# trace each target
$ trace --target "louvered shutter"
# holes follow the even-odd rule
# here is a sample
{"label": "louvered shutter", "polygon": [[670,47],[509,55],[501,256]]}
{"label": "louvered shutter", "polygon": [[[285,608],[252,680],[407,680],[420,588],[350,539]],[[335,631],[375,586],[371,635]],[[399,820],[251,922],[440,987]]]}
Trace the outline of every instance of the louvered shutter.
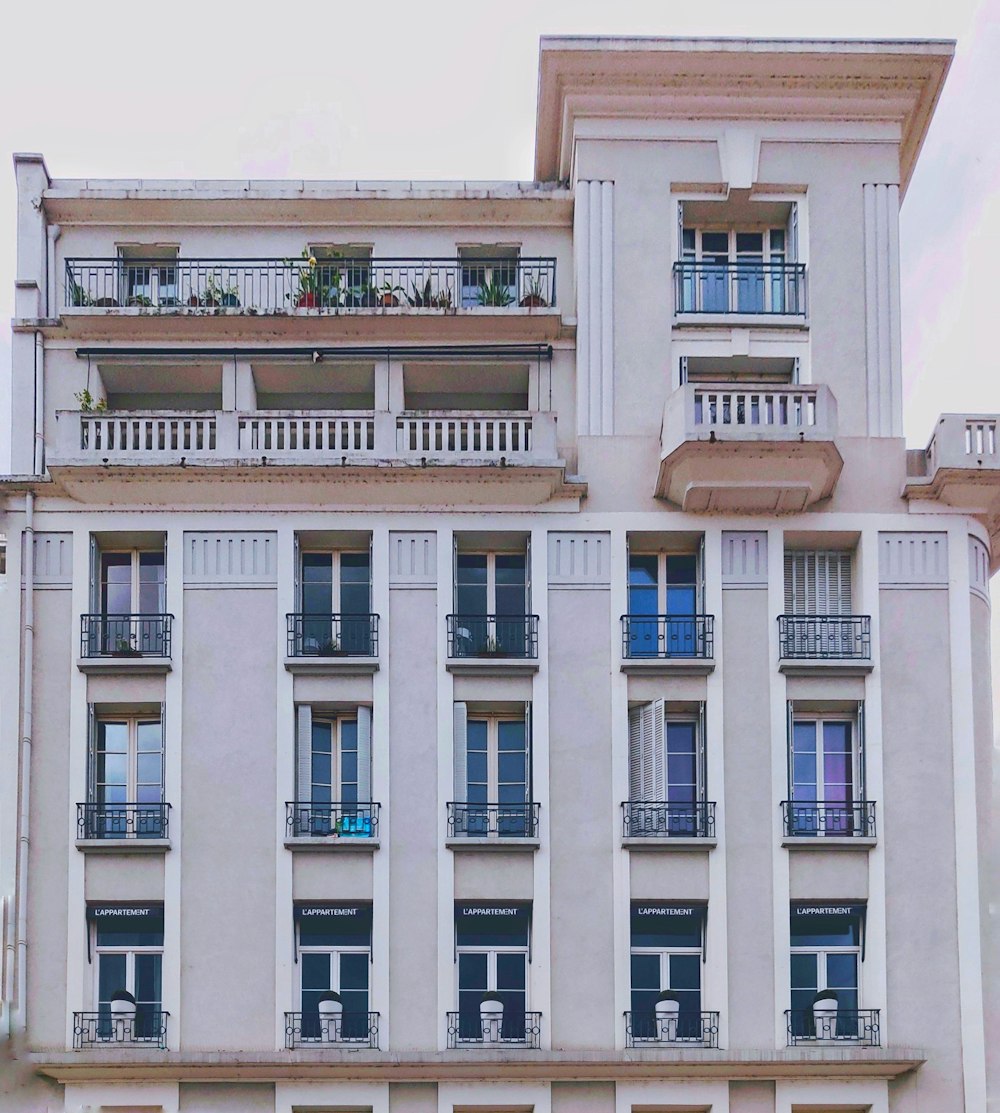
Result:
{"label": "louvered shutter", "polygon": [[785,580],[785,613],[799,615],[851,615],[852,581],[851,554],[846,552],[808,551],[785,552],[784,560]]}
{"label": "louvered shutter", "polygon": [[161,760],[160,783],[160,799],[162,803],[165,797],[166,785],[165,779],[166,773],[165,765],[166,761],[166,702],[160,702],[160,750]]}
{"label": "louvered shutter", "polygon": [[665,708],[663,700],[654,700],[651,706],[651,735],[650,774],[652,793],[647,799],[659,802],[666,800],[665,765]]}
{"label": "louvered shutter", "polygon": [[701,801],[707,800],[707,765],[706,742],[706,706],[703,702],[698,705],[698,717],[696,731],[697,763],[696,772],[696,800]]}
{"label": "louvered shutter", "polygon": [[642,801],[641,752],[641,726],[643,707],[634,707],[629,710],[629,799],[633,802]]}
{"label": "louvered shutter", "polygon": [[94,704],[88,704],[88,744],[87,759],[88,763],[87,776],[87,803],[97,803],[96,771],[97,763],[97,724]]}
{"label": "louvered shutter", "polygon": [[866,801],[865,766],[865,706],[863,700],[858,702],[857,713],[857,739],[856,744],[857,756],[857,777],[856,796],[859,801]]}
{"label": "louvered shutter", "polygon": [[300,705],[297,710],[297,772],[296,801],[307,805],[311,800],[312,776],[312,714],[310,705]]}
{"label": "louvered shutter", "polygon": [[454,803],[465,803],[467,796],[467,725],[468,719],[467,704],[463,702],[455,702],[453,716],[454,722],[453,741],[454,783]]}
{"label": "louvered shutter", "polygon": [[91,533],[89,541],[90,580],[89,587],[90,609],[92,613],[99,613],[101,609],[101,595],[99,553],[96,537]]}
{"label": "louvered shutter", "polygon": [[372,801],[371,770],[372,759],[371,750],[372,726],[372,708],[365,706],[359,706],[357,710],[357,794],[359,803],[367,803]]}
{"label": "louvered shutter", "polygon": [[534,799],[533,792],[533,732],[531,703],[526,701],[524,706],[525,722],[526,760],[526,802],[530,803]]}

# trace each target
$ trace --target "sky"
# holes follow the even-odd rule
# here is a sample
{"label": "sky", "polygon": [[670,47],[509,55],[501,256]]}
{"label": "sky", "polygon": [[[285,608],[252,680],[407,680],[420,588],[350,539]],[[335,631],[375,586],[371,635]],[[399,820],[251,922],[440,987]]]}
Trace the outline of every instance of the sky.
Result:
{"label": "sky", "polygon": [[0,22],[0,150],[8,153],[7,170],[0,169],[0,430],[10,352],[9,320],[13,311],[15,196],[11,152],[42,151],[53,177],[530,179],[532,172],[539,35],[546,34],[608,34],[876,38],[955,38],[958,51],[903,206],[901,218],[904,426],[910,446],[925,446],[939,413],[1000,411],[1000,360],[994,343],[1000,237],[1000,143],[996,121],[1000,67],[1000,0],[699,0],[538,0],[335,3],[300,0],[290,8],[248,0],[240,5],[173,0],[168,5],[54,0],[43,7],[18,3]]}

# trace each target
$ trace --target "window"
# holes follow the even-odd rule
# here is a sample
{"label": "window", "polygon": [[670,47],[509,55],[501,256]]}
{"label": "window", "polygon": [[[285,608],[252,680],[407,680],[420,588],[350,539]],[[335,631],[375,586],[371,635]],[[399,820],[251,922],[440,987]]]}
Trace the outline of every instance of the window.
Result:
{"label": "window", "polygon": [[120,246],[119,253],[122,263],[122,299],[125,306],[178,306],[177,248],[152,245]]}
{"label": "window", "polygon": [[669,711],[661,699],[629,709],[629,801],[626,807],[626,837],[660,836],[703,837],[714,831],[714,818],[710,824],[705,799],[704,707],[700,706],[696,714]]}
{"label": "window", "polygon": [[451,650],[454,657],[494,655],[523,658],[532,655],[531,634],[528,612],[529,608],[528,561],[526,552],[460,552],[455,553],[455,612]]}
{"label": "window", "polygon": [[6,575],[6,538],[2,535],[0,535],[0,575]]}
{"label": "window", "polygon": [[366,551],[302,551],[299,556],[301,625],[298,635],[298,648],[303,655],[336,655],[371,656],[373,647],[371,612],[370,553]]}
{"label": "window", "polygon": [[[370,1042],[369,998],[369,972],[371,960],[372,908],[370,904],[345,905],[303,903],[295,905],[300,986],[301,1036],[302,1040],[349,1041]],[[322,995],[330,992],[339,994],[343,1008],[342,1014],[333,1018],[321,1017],[319,1005]]]}
{"label": "window", "polygon": [[812,1006],[818,991],[831,990],[836,993],[837,1005],[836,1031],[829,1034],[842,1038],[858,1038],[859,981],[864,913],[864,905],[793,905],[791,909],[791,1013],[790,1036],[809,1037],[814,1035]]}
{"label": "window", "polygon": [[518,302],[518,248],[488,246],[484,247],[460,249],[461,276],[461,308],[481,306],[507,306]]}
{"label": "window", "polygon": [[700,621],[703,598],[700,551],[696,553],[638,552],[630,551],[628,561],[628,608],[625,650],[629,658],[706,656],[706,625]]}
{"label": "window", "polygon": [[326,712],[301,704],[297,710],[297,780],[292,832],[296,837],[373,837],[373,811],[371,797],[371,708],[362,706],[345,715]]}
{"label": "window", "polygon": [[450,811],[450,834],[459,837],[534,837],[536,829],[533,805],[531,801],[531,730],[530,705],[526,705],[523,713],[506,715],[484,714],[469,710],[465,703],[455,703],[455,769],[454,798]]}
{"label": "window", "polygon": [[83,838],[164,838],[166,829],[166,810],[163,802],[164,760],[162,717],[158,715],[92,718],[89,763],[90,777]]}
{"label": "window", "polygon": [[[94,992],[98,1013],[97,1038],[123,1042],[156,1039],[163,1024],[162,1009],[163,904],[152,904],[145,906],[115,905],[93,905],[88,908],[92,934],[95,978]],[[111,1002],[114,992],[123,990],[132,995],[137,1003],[134,1024],[123,1030],[120,1024],[112,1020]]]}
{"label": "window", "polygon": [[86,656],[169,656],[170,624],[165,612],[165,552],[162,546],[146,549],[99,549],[92,538],[92,592],[95,615],[85,623],[84,651]]}
{"label": "window", "polygon": [[785,610],[788,615],[850,615],[852,611],[852,556],[851,552],[814,550],[786,551],[784,556]]}
{"label": "window", "polygon": [[868,816],[864,801],[863,722],[863,704],[859,704],[856,715],[818,715],[790,708],[789,767],[789,801],[786,823],[786,834],[798,836],[848,836],[868,834]]}
{"label": "window", "polygon": [[715,229],[685,226],[682,230],[682,255],[681,312],[748,313],[785,312],[786,298],[786,231],[782,228]]}
{"label": "window", "polygon": [[[701,905],[668,905],[658,902],[633,901],[631,908],[631,1035],[633,1041],[702,1040],[701,977],[705,907]],[[663,990],[677,994],[680,1006],[676,1021],[658,1022],[655,1011],[656,999]]]}
{"label": "window", "polygon": [[[497,1041],[525,1042],[529,1035],[526,1027],[527,993],[527,973],[531,906],[527,903],[514,902],[504,905],[481,902],[469,903],[457,902],[455,907],[456,925],[456,952],[458,967],[458,1000],[457,1033],[459,1041]],[[487,1027],[494,1022],[481,1020],[480,1007],[483,995],[488,992],[498,993],[503,1003],[502,1021],[496,1032]]]}

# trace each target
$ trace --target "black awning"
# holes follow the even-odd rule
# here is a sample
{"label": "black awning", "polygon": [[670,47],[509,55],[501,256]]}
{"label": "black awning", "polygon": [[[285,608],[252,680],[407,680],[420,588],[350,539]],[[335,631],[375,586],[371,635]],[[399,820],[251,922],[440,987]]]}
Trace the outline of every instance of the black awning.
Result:
{"label": "black awning", "polygon": [[154,931],[163,929],[164,907],[162,902],[100,902],[88,901],[86,907],[86,917],[88,921],[96,923],[99,928],[126,931]]}
{"label": "black awning", "polygon": [[333,932],[342,931],[346,933],[370,932],[373,918],[373,907],[371,902],[295,901],[293,905],[294,918],[302,924],[321,925],[324,931]]}
{"label": "black awning", "polygon": [[459,929],[466,928],[476,931],[487,931],[491,933],[506,932],[521,934],[527,930],[531,920],[531,901],[496,902],[477,901],[455,901],[455,917],[456,925]]}
{"label": "black awning", "polygon": [[707,903],[678,903],[651,901],[633,901],[631,905],[631,925],[633,934],[647,935],[656,934],[682,934],[701,930],[707,914]]}

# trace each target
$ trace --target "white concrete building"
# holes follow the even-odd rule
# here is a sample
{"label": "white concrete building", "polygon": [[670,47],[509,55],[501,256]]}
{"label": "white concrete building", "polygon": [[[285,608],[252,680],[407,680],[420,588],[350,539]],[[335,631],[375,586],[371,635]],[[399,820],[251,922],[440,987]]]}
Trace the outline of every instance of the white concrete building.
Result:
{"label": "white concrete building", "polygon": [[13,357],[12,475],[0,479],[0,884],[3,936],[0,1108],[17,1113],[123,1110],[164,1113],[650,1113],[974,1113],[1000,1109],[1000,1030],[992,748],[988,578],[1000,559],[1000,468],[995,415],[943,415],[925,451],[906,451],[901,420],[898,211],[952,55],[952,43],[545,39],[541,47],[535,178],[531,183],[58,180],[38,155],[17,155],[18,261]]}

